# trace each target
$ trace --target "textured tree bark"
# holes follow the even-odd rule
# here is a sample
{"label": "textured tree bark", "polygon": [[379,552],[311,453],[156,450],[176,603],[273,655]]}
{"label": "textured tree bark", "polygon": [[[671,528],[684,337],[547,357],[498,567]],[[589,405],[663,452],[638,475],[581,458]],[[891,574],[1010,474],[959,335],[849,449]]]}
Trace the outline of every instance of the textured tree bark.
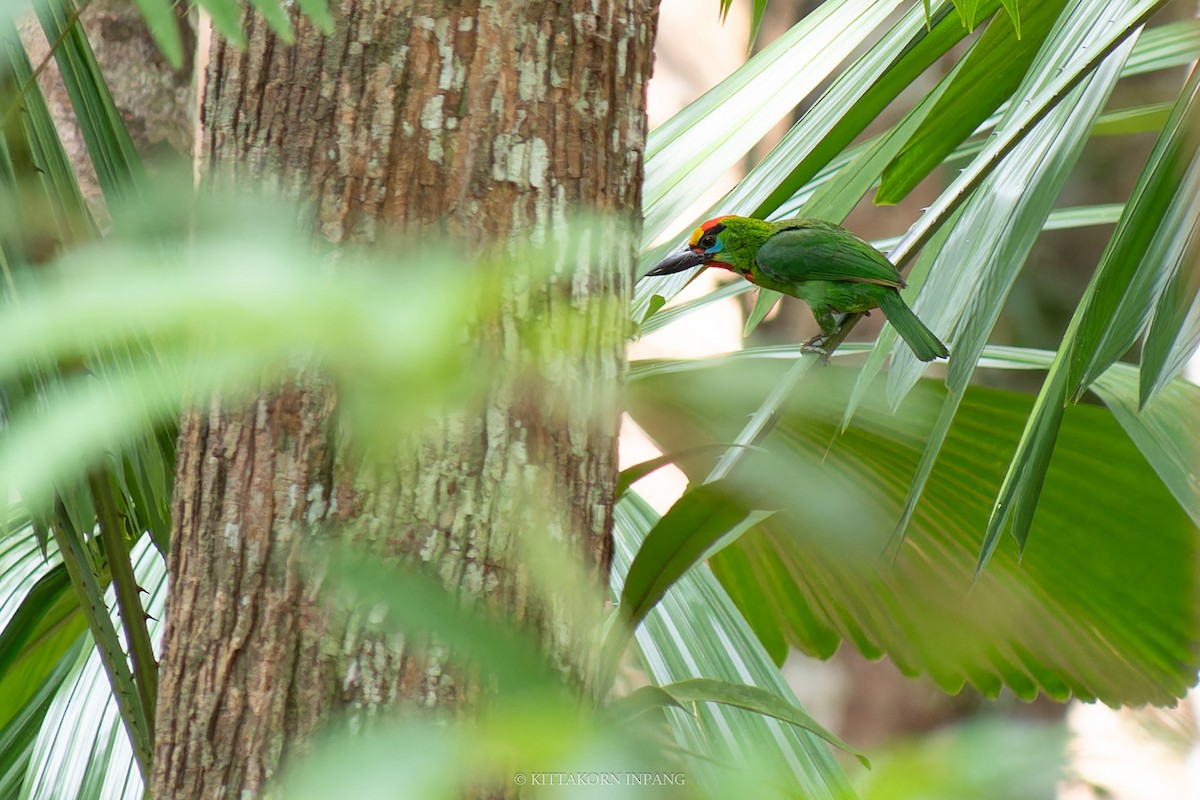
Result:
{"label": "textured tree bark", "polygon": [[[453,705],[471,693],[435,656],[412,651],[327,612],[318,586],[306,585],[295,566],[315,527],[337,521],[346,535],[431,566],[453,592],[486,601],[536,626],[569,673],[586,657],[585,633],[568,630],[534,600],[517,539],[533,524],[566,542],[602,586],[608,571],[619,391],[624,369],[625,305],[633,279],[634,244],[627,225],[611,224],[611,245],[579,260],[571,274],[539,275],[516,265],[499,288],[499,313],[482,322],[472,342],[509,366],[474,412],[446,415],[419,450],[397,456],[394,471],[364,470],[350,458],[330,420],[337,399],[329,389],[305,376],[244,408],[212,405],[185,415],[179,442],[169,611],[158,706],[152,797],[257,797],[323,718],[341,710],[366,718],[390,704]],[[294,47],[283,46],[259,18],[246,19],[249,47],[243,53],[217,40],[211,47],[199,147],[202,164],[248,181],[275,180],[297,196],[315,199],[319,233],[334,243],[371,243],[395,229],[439,231],[477,250],[530,233],[538,237],[576,210],[596,209],[636,220],[639,214],[645,95],[656,16],[654,0],[461,0],[335,2],[336,32],[327,39],[300,22]],[[582,347],[548,364],[519,333],[521,325],[576,314]],[[599,398],[591,403],[564,403],[563,397]]]}

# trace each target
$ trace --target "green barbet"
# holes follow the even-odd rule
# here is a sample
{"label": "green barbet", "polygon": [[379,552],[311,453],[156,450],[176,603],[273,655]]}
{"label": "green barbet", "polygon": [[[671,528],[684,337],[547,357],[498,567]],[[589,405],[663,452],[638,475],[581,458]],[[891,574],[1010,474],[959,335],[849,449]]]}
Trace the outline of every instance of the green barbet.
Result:
{"label": "green barbet", "polygon": [[894,265],[870,244],[837,224],[815,219],[796,218],[771,222],[736,216],[721,216],[704,223],[694,231],[688,243],[661,261],[646,275],[653,276],[668,275],[701,265],[725,268],[753,283],[803,300],[811,309],[823,333],[822,342],[840,330],[838,314],[867,312],[878,307],[922,362],[949,356],[946,346],[922,323],[898,293],[906,284]]}

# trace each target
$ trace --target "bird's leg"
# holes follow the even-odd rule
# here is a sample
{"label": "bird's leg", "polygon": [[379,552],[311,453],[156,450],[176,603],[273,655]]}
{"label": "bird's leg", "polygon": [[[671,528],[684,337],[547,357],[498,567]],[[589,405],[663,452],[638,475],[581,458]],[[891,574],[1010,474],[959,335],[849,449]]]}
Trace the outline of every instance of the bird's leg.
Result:
{"label": "bird's leg", "polygon": [[822,331],[821,334],[801,344],[801,350],[820,354],[827,363],[829,357],[829,353],[825,346],[826,342],[841,330],[842,315],[836,315],[828,306],[819,310],[813,309],[814,316]]}

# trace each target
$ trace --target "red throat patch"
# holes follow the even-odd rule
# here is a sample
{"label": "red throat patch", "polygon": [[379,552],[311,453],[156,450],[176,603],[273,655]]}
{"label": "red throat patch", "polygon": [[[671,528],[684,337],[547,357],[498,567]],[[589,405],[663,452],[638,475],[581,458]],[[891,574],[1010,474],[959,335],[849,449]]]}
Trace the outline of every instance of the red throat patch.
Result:
{"label": "red throat patch", "polygon": [[720,261],[709,261],[704,265],[708,267],[724,269],[734,274],[749,280],[751,272],[741,270],[730,264]]}

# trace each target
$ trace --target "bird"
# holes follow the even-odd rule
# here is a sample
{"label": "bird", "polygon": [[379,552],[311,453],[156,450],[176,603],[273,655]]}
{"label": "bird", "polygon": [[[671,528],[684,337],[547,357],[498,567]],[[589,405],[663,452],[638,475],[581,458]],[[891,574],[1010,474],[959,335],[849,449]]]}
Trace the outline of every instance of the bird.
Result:
{"label": "bird", "polygon": [[726,214],[707,221],[694,230],[687,243],[661,260],[646,276],[664,276],[699,266],[724,268],[759,286],[798,298],[808,304],[823,334],[807,344],[822,353],[821,345],[841,330],[840,314],[867,313],[878,306],[921,362],[950,356],[946,345],[920,321],[898,292],[907,285],[896,267],[869,243],[836,223],[812,218],[796,218],[768,221]]}

